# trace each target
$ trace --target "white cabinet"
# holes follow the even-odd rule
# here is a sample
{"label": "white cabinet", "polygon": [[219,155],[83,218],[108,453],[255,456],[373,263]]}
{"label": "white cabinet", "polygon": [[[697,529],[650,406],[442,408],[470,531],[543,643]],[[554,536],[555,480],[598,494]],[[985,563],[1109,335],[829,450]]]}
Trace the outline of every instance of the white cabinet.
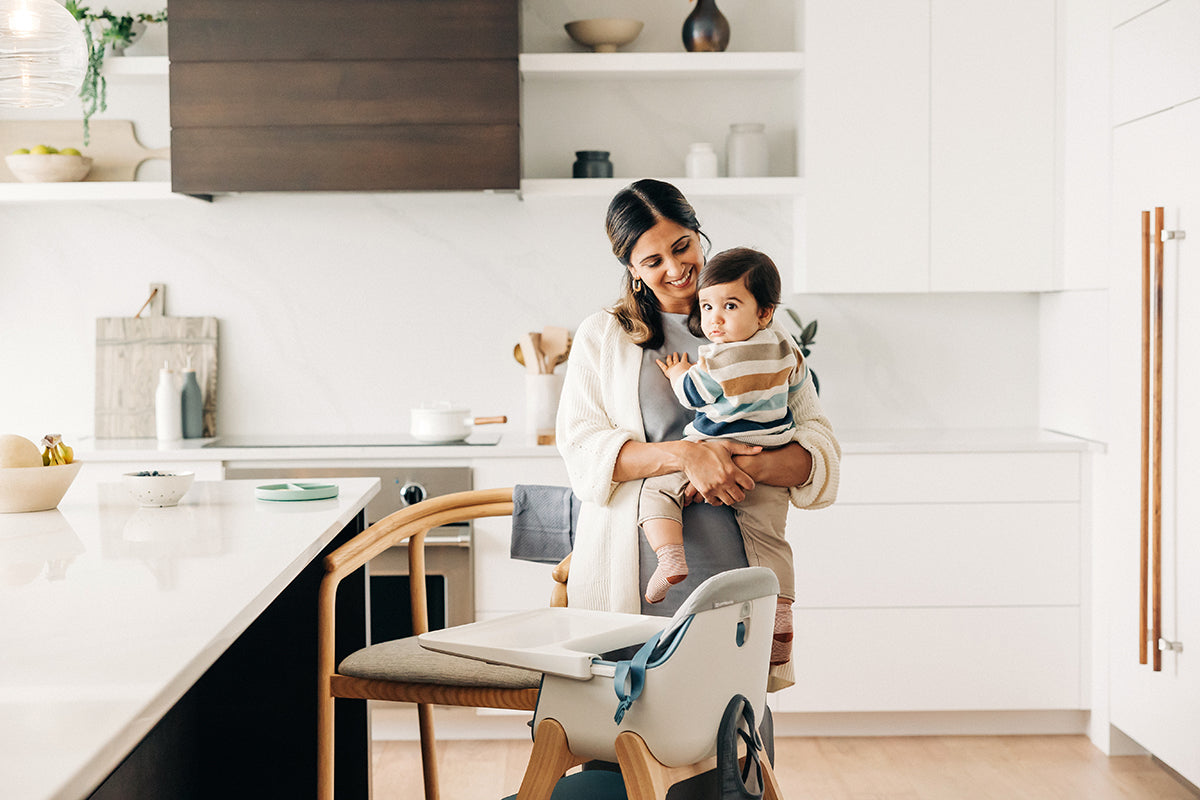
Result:
{"label": "white cabinet", "polygon": [[[722,6],[732,28],[730,49],[720,53],[688,53],[683,48],[679,34],[689,8],[638,3],[635,15],[646,22],[638,40],[615,53],[585,53],[568,39],[561,25],[580,16],[568,1],[526,0],[522,6],[521,103],[522,125],[522,195],[527,198],[570,195],[611,197],[618,189],[640,177],[659,177],[676,183],[690,196],[753,196],[791,199],[801,193],[798,135],[800,127],[800,79],[804,60],[796,45],[798,5],[790,0],[768,0],[762,3],[731,2]],[[769,141],[769,175],[764,178],[682,180],[686,153],[693,142],[711,142],[719,155],[720,175],[726,175],[725,138],[733,122],[763,122]],[[578,150],[608,150],[614,171],[614,179],[572,179],[572,163]]]}
{"label": "white cabinet", "polygon": [[1088,470],[1082,452],[1010,452],[1006,453],[847,453],[843,458],[839,501],[823,511],[791,510],[787,531],[797,565],[794,656],[801,680],[774,700],[778,711],[839,712],[1077,709],[1083,706],[1082,537],[1081,498]]}
{"label": "white cabinet", "polygon": [[[1200,355],[1200,328],[1194,312],[1200,302],[1199,257],[1200,213],[1200,100],[1185,103],[1179,93],[1155,95],[1158,89],[1186,73],[1179,60],[1138,63],[1122,58],[1113,63],[1117,88],[1144,85],[1157,106],[1170,105],[1170,109],[1116,127],[1113,132],[1114,207],[1109,302],[1109,364],[1114,375],[1138,376],[1141,338],[1141,212],[1163,206],[1166,230],[1185,230],[1189,238],[1166,241],[1163,262],[1163,370],[1161,546],[1161,637],[1185,645],[1183,652],[1161,652],[1161,672],[1139,663],[1139,538],[1140,392],[1137,377],[1116,382],[1110,400],[1107,482],[1120,490],[1106,493],[1099,534],[1113,554],[1105,580],[1112,587],[1109,655],[1110,671],[1110,722],[1193,783],[1200,783],[1200,750],[1196,743],[1196,724],[1200,717],[1200,668],[1195,654],[1200,645],[1200,527],[1200,501],[1194,488],[1200,484],[1200,378],[1194,366]],[[1114,31],[1116,53],[1148,52],[1161,45],[1168,51],[1178,29],[1200,30],[1200,4],[1191,0],[1171,0]],[[1200,64],[1194,45],[1185,60],[1194,76]]]}
{"label": "white cabinet", "polygon": [[[550,575],[553,565],[510,559],[511,517],[478,518],[474,523],[475,589],[476,619],[481,620],[549,605],[553,581]],[[555,453],[546,457],[523,457],[476,459],[473,464],[473,484],[476,489],[511,487],[518,484],[569,486],[565,465]]]}
{"label": "white cabinet", "polygon": [[795,272],[798,292],[1031,291],[1052,289],[1056,218],[1056,1],[1024,0],[999,6],[980,0],[905,0],[883,3],[866,0],[811,0],[806,4],[805,75],[806,254]]}

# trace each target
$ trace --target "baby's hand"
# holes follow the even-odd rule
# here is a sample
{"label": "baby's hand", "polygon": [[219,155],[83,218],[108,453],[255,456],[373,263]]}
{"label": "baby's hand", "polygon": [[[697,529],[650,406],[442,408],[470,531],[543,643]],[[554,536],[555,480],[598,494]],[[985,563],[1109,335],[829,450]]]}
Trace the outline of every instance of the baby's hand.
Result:
{"label": "baby's hand", "polygon": [[679,376],[687,372],[691,365],[690,365],[687,354],[672,353],[664,359],[655,360],[657,364],[668,379],[673,380]]}

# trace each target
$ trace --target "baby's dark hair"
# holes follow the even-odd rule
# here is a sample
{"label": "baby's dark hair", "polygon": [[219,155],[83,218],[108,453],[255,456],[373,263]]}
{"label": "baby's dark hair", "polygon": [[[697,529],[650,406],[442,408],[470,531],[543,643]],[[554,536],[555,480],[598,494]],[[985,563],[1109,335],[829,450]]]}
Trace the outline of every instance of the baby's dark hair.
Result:
{"label": "baby's dark hair", "polygon": [[[760,310],[779,306],[781,299],[781,279],[776,265],[766,254],[750,248],[740,247],[726,250],[711,257],[701,270],[698,280],[698,290],[715,285],[735,282],[744,277],[746,286],[754,298]],[[697,300],[688,319],[689,329],[697,336],[703,335],[700,325],[699,305]]]}

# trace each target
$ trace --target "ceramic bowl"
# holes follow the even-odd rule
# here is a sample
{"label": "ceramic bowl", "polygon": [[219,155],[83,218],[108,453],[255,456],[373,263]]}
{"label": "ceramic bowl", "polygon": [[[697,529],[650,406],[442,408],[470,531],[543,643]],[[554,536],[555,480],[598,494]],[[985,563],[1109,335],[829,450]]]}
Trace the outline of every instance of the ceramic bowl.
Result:
{"label": "ceramic bowl", "polygon": [[631,19],[607,18],[579,20],[566,23],[564,27],[571,38],[578,43],[591,48],[596,52],[616,52],[617,48],[630,43],[636,39],[643,27],[643,21]]}
{"label": "ceramic bowl", "polygon": [[194,472],[164,472],[152,471],[158,474],[145,474],[150,471],[125,473],[123,479],[130,495],[139,506],[148,508],[171,507],[176,506],[192,485],[194,478]]}
{"label": "ceramic bowl", "polygon": [[81,463],[77,461],[66,465],[50,466],[0,468],[0,513],[43,511],[56,508],[80,470]]}
{"label": "ceramic bowl", "polygon": [[4,157],[8,168],[21,182],[71,182],[82,181],[88,174],[92,165],[92,158],[84,156],[56,154],[11,154]]}

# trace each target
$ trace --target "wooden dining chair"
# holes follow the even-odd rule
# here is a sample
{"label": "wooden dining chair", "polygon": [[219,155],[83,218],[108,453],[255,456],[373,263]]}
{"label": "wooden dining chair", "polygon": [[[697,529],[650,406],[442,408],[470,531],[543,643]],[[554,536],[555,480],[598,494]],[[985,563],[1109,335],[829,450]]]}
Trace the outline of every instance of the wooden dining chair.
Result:
{"label": "wooden dining chair", "polygon": [[[458,492],[425,500],[382,518],[324,559],[325,574],[319,590],[318,640],[319,674],[318,749],[318,800],[334,800],[335,740],[335,711],[337,699],[400,701],[417,704],[425,800],[439,800],[438,775],[432,714],[434,705],[526,710],[534,710],[542,674],[528,670],[499,666],[430,651],[419,646],[416,636],[429,630],[425,581],[424,535],[435,527],[479,518],[512,515],[512,488]],[[388,548],[408,543],[413,637],[370,645],[335,664],[334,612],[339,582]]]}

